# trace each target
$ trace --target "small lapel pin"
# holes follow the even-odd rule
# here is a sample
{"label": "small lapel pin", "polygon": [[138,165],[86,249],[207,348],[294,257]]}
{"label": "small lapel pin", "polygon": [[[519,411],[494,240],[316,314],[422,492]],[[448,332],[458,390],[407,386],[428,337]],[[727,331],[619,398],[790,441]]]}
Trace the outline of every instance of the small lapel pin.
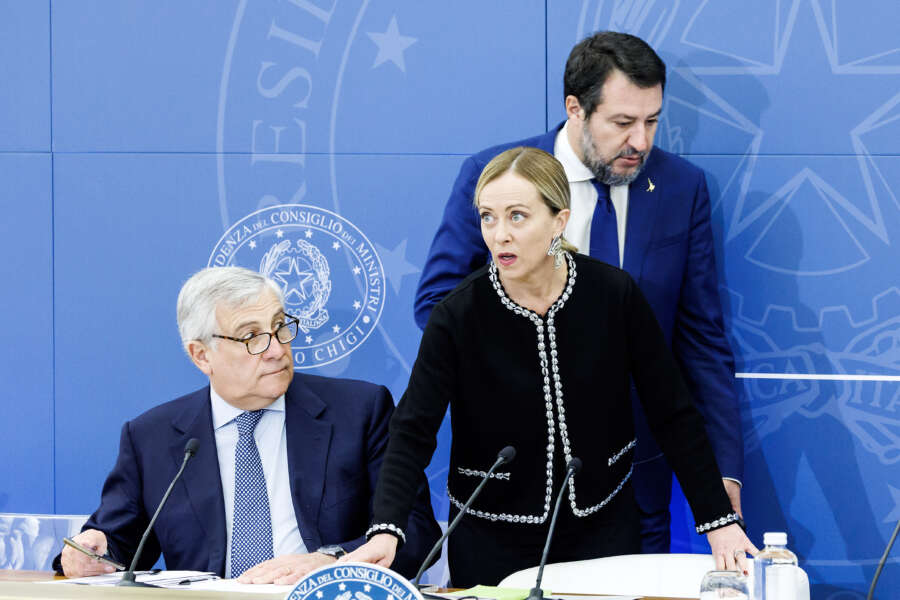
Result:
{"label": "small lapel pin", "polygon": [[649,192],[653,192],[655,188],[655,186],[650,178],[648,178],[648,187],[646,191]]}

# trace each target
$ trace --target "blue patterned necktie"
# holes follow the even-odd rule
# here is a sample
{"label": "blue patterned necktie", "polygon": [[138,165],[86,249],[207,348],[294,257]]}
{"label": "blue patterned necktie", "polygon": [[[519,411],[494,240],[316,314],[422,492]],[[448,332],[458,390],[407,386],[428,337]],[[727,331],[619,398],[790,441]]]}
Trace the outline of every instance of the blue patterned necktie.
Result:
{"label": "blue patterned necktie", "polygon": [[597,201],[591,222],[589,255],[616,267],[620,267],[617,219],[615,209],[610,197],[609,187],[593,178],[591,182],[597,191]]}
{"label": "blue patterned necktie", "polygon": [[273,558],[273,538],[269,504],[265,478],[257,446],[254,437],[254,431],[265,410],[242,412],[234,420],[238,429],[239,437],[235,450],[235,475],[234,506],[231,551],[231,577],[236,578],[248,569],[266,560]]}

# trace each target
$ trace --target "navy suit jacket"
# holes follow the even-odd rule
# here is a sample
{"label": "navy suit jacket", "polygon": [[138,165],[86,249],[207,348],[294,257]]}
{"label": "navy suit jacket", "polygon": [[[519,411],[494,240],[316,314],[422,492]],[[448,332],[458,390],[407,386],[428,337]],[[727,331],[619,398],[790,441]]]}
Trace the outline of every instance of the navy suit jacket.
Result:
{"label": "navy suit jacket", "polygon": [[[630,185],[623,268],[632,276],[649,302],[682,369],[686,382],[706,421],[707,429],[722,475],[740,480],[743,474],[743,445],[738,402],[734,386],[734,357],[725,336],[719,293],[710,220],[709,196],[703,170],[675,155],[654,147],[638,179]],[[473,204],[475,186],[483,168],[493,157],[514,146],[532,146],[553,154],[555,139],[562,124],[542,135],[490,148],[465,159],[453,188],[440,225],[432,244],[416,294],[415,315],[417,323],[423,330],[434,306],[465,277],[490,260],[482,238],[479,219]],[[634,461],[646,461],[660,454],[642,411],[635,410],[635,425],[639,441]]]}
{"label": "navy suit jacket", "polygon": [[[104,486],[100,506],[83,527],[105,532],[111,556],[129,565],[142,533],[183,459],[185,443],[191,438],[199,439],[199,449],[174,488],[149,537],[138,568],[149,569],[162,553],[168,569],[224,572],[226,547],[225,510],[213,428],[209,386],[150,410],[123,426],[118,459]],[[362,544],[372,516],[372,499],[387,442],[389,421],[394,405],[388,389],[366,382],[296,374],[285,395],[287,453],[294,510],[304,543],[310,552],[324,545],[339,544],[349,552]],[[423,478],[416,504],[405,529],[406,543],[400,549],[392,568],[410,578],[416,571],[440,533],[432,511],[427,482]]]}

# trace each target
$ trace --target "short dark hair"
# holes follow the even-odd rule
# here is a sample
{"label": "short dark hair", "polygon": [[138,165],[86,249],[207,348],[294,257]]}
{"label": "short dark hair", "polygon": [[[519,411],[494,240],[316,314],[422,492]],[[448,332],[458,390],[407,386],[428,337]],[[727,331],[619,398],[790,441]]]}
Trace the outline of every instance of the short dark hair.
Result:
{"label": "short dark hair", "polygon": [[666,74],[666,65],[648,44],[636,36],[620,32],[602,31],[584,39],[575,46],[567,59],[564,76],[564,97],[575,96],[588,118],[602,101],[602,87],[614,69],[618,69],[632,82],[639,87],[648,88],[660,84],[665,90]]}

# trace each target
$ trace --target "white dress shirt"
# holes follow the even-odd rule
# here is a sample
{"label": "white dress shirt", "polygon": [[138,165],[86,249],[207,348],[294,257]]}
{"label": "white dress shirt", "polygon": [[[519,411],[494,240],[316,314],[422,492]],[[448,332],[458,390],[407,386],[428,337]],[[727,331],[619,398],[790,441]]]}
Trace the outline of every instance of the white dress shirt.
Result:
{"label": "white dress shirt", "polygon": [[[258,449],[266,482],[272,525],[274,556],[308,552],[300,534],[292,500],[287,458],[285,415],[285,400],[283,395],[267,407],[254,432],[254,436]],[[235,475],[235,448],[239,436],[234,418],[244,411],[229,404],[210,388],[213,425],[225,508],[226,526],[226,548],[225,577],[231,578],[231,551],[234,505]]]}
{"label": "white dress shirt", "polygon": [[[564,233],[567,240],[578,248],[579,252],[586,255],[590,254],[590,241],[591,223],[597,200],[597,192],[592,183],[593,174],[576,155],[569,142],[567,134],[568,121],[557,134],[554,146],[554,156],[563,165],[569,184],[571,199],[570,207],[571,211],[570,218]],[[628,205],[628,185],[610,187],[610,197],[616,212],[618,236],[619,258],[619,268],[623,265]]]}

